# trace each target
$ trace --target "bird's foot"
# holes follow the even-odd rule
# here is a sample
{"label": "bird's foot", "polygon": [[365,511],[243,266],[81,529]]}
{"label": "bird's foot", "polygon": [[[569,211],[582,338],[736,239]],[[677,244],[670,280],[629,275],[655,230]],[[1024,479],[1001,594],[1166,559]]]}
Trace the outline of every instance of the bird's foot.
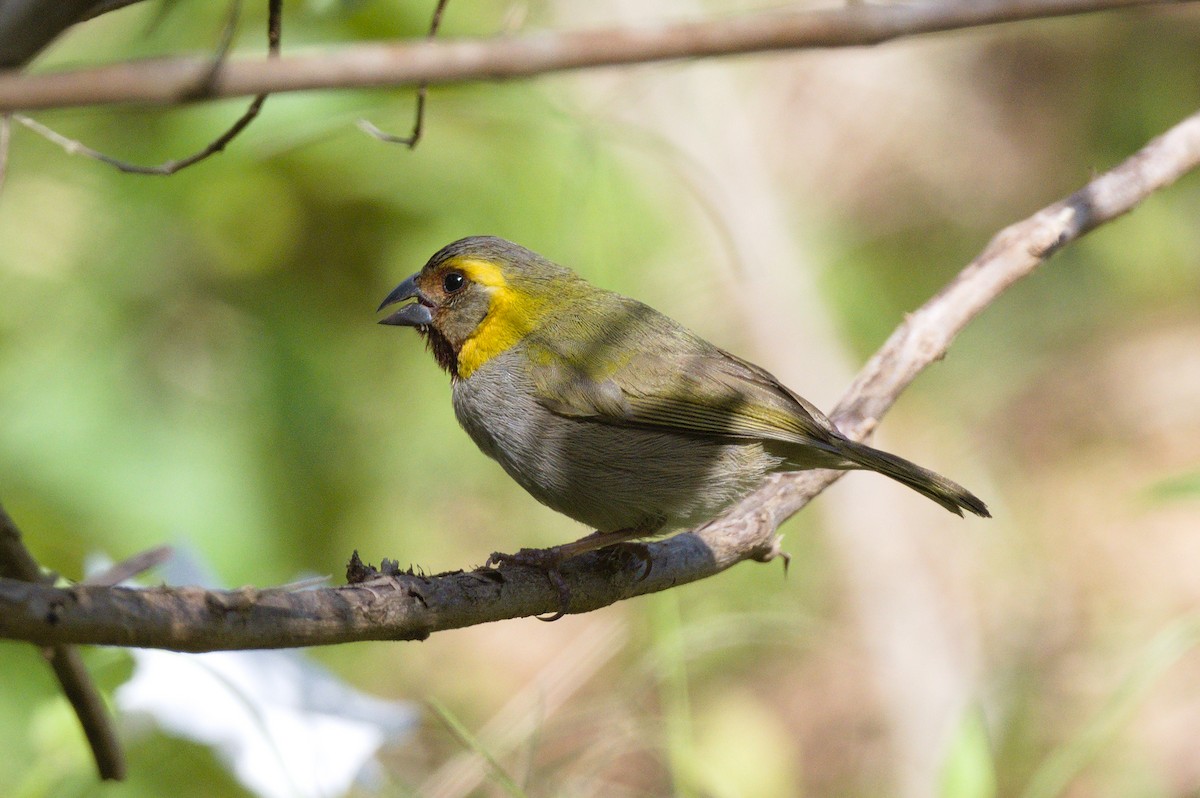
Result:
{"label": "bird's foot", "polygon": [[571,598],[571,592],[559,569],[565,557],[559,546],[545,549],[524,548],[512,554],[493,552],[486,561],[485,567],[521,566],[541,571],[545,574],[552,587],[557,591],[559,599],[559,610],[550,616],[536,616],[539,620],[550,622],[558,620],[568,612]]}
{"label": "bird's foot", "polygon": [[654,533],[652,528],[632,528],[609,532],[595,532],[576,541],[544,549],[524,548],[513,554],[492,552],[484,567],[517,565],[542,571],[559,595],[559,611],[549,617],[538,616],[539,620],[554,621],[564,616],[569,610],[571,592],[560,570],[562,563],[568,559],[592,551],[630,554],[638,559],[643,567],[639,580],[643,580],[651,573],[652,561],[648,546],[635,540]]}
{"label": "bird's foot", "polygon": [[624,541],[611,544],[600,549],[596,553],[631,557],[637,560],[641,567],[641,570],[635,581],[640,582],[646,579],[652,571],[653,560],[647,543],[638,541]]}

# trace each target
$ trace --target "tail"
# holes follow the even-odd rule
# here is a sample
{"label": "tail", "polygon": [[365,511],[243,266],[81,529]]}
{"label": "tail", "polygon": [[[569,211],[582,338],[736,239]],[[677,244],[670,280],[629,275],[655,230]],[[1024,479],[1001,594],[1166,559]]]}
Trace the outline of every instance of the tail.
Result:
{"label": "tail", "polygon": [[875,471],[891,478],[926,496],[960,517],[964,509],[980,517],[992,517],[983,501],[958,484],[936,473],[895,455],[846,439],[837,441],[838,452],[855,467]]}

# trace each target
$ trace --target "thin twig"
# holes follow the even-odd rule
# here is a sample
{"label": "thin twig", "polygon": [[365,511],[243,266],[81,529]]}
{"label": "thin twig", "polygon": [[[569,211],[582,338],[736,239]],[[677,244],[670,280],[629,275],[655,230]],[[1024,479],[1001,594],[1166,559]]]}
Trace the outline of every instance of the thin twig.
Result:
{"label": "thin twig", "polygon": [[174,550],[169,546],[164,545],[147,550],[112,565],[101,572],[84,579],[79,583],[95,586],[115,586],[133,578],[165,562],[173,556]]}
{"label": "thin twig", "polygon": [[0,503],[0,577],[22,580],[28,582],[41,582],[47,580],[36,560],[25,546],[19,529]]}
{"label": "thin twig", "polygon": [[0,114],[0,193],[2,193],[6,180],[11,137],[11,113]]}
{"label": "thin twig", "polygon": [[[540,572],[516,567],[426,576],[406,573],[335,588],[294,592],[275,590],[210,591],[199,588],[59,588],[0,579],[0,637],[39,643],[92,643],[195,651],[309,646],[364,640],[422,639],[436,631],[551,612],[558,608],[559,593]],[[1171,128],[1114,169],[1095,178],[1076,193],[1001,231],[953,281],[904,321],[860,373],[830,417],[852,438],[862,439],[923,368],[942,357],[956,334],[1015,282],[1033,272],[1057,250],[1125,212],[1200,165],[1200,111]],[[644,560],[597,552],[571,559],[561,569],[572,598],[570,612],[587,612],[633,596],[652,593],[709,577],[745,560],[768,561],[780,554],[776,528],[845,472],[813,471],[775,477],[723,517],[700,529],[646,545],[652,565],[647,575]]]}
{"label": "thin twig", "polygon": [[[110,156],[63,135],[27,116],[16,114],[16,120],[39,135],[58,145],[71,155],[79,154],[110,165],[124,173],[164,176],[172,175],[220,152],[257,117],[268,95],[260,92],[252,101],[240,117],[223,133],[200,150],[185,158],[172,160],[151,166],[136,164]],[[207,97],[219,75],[231,47],[240,14],[241,0],[236,0],[231,6],[231,11],[215,56],[210,62],[209,71],[192,88],[193,98]],[[268,0],[268,58],[278,58],[280,45],[282,0]]]}
{"label": "thin twig", "polygon": [[[209,68],[207,72],[193,89],[193,93],[196,98],[203,98],[215,81],[223,63],[227,60],[233,44],[241,16],[242,0],[233,0],[230,5],[228,16],[213,56],[209,60]],[[160,14],[166,13],[165,7],[160,10]]]}
{"label": "thin twig", "polygon": [[52,669],[63,691],[78,719],[92,752],[100,776],[103,780],[122,781],[126,774],[126,764],[120,741],[99,691],[95,687],[75,646],[56,644],[43,649],[42,654]]}
{"label": "thin twig", "polygon": [[[828,10],[759,12],[709,21],[602,30],[536,33],[478,39],[356,44],[337,51],[265,60],[229,60],[205,97],[210,99],[318,89],[414,86],[496,80],[596,67],[775,51],[872,45],[903,37],[1035,19],[1075,15],[1128,7],[1173,6],[1194,3],[1198,0],[972,0],[968,2],[936,2],[857,5]],[[194,98],[194,88],[210,68],[209,60],[193,57],[175,57],[114,64],[109,66],[42,74],[0,73],[0,111],[123,103],[174,104]]]}
{"label": "thin twig", "polygon": [[[407,136],[401,136],[384,131],[366,119],[360,119],[357,124],[360,129],[379,140],[388,143],[402,144],[413,150],[421,137],[423,129],[428,82],[423,82],[417,87],[416,98],[415,119],[411,133]],[[430,40],[435,38],[438,31],[445,8],[449,0],[438,0],[426,38]]]}
{"label": "thin twig", "polygon": [[[92,751],[101,778],[107,780],[122,780],[125,774],[125,762],[119,741],[104,704],[89,675],[78,653],[71,645],[53,642],[42,650],[43,655],[52,668],[63,691],[79,720]],[[20,531],[5,509],[0,504],[0,577],[32,584],[48,584],[54,580],[44,575],[36,560],[24,545]]]}

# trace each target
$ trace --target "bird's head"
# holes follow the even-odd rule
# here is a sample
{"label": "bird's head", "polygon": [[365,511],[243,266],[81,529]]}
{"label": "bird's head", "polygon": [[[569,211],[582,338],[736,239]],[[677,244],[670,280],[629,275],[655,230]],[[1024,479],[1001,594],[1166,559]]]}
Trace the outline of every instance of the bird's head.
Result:
{"label": "bird's head", "polygon": [[578,293],[583,281],[573,272],[521,246],[497,237],[480,236],[461,239],[436,252],[420,271],[404,280],[385,298],[378,310],[413,299],[380,321],[380,324],[415,327],[428,341],[437,362],[455,378],[465,379],[486,362],[516,345],[535,328],[547,312]]}

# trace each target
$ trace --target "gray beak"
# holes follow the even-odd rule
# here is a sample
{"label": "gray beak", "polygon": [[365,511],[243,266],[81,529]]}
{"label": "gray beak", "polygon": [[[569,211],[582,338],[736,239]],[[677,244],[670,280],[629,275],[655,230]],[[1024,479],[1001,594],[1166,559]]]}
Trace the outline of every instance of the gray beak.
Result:
{"label": "gray beak", "polygon": [[416,284],[417,273],[406,279],[391,291],[378,308],[379,312],[392,305],[406,300],[416,298],[416,302],[405,305],[395,312],[379,321],[380,324],[419,327],[430,325],[432,321],[431,309],[432,303],[421,293]]}

